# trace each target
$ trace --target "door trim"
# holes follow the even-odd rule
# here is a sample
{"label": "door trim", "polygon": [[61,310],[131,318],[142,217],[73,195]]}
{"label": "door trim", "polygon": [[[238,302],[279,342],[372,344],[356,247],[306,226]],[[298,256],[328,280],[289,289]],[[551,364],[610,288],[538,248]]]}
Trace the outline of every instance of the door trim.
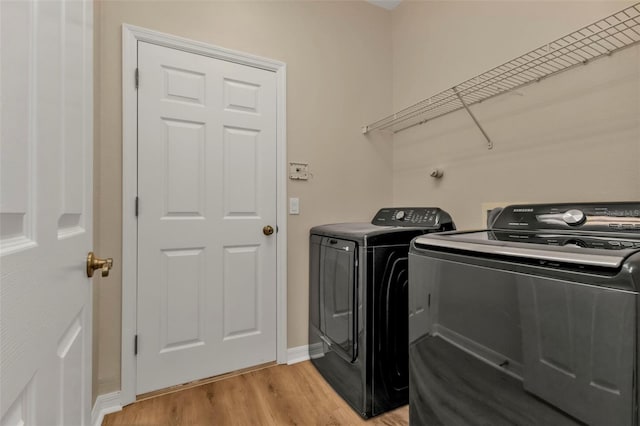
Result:
{"label": "door trim", "polygon": [[121,352],[121,404],[125,405],[134,402],[136,398],[136,358],[134,354],[134,337],[136,333],[137,301],[137,222],[135,214],[135,198],[137,194],[137,94],[135,86],[135,72],[137,65],[137,42],[142,41],[201,55],[275,72],[277,109],[276,114],[276,140],[277,209],[276,218],[278,230],[276,237],[277,250],[276,283],[277,290],[276,303],[276,339],[277,351],[276,362],[280,364],[287,362],[287,208],[286,139],[286,63],[273,60],[135,26],[122,24],[122,37],[123,154],[122,219],[123,226],[122,243],[122,329]]}

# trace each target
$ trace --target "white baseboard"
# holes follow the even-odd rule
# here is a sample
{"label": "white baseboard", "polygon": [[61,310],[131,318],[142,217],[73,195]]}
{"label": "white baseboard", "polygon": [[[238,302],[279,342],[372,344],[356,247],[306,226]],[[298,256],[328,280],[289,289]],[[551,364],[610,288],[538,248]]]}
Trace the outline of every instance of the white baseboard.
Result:
{"label": "white baseboard", "polygon": [[287,353],[287,364],[289,365],[308,360],[310,359],[309,352],[309,345],[297,346],[299,347],[288,348]]}
{"label": "white baseboard", "polygon": [[116,412],[121,411],[122,407],[120,397],[120,391],[116,391],[108,394],[99,395],[97,398],[92,410],[91,424],[94,426],[101,426],[105,415]]}

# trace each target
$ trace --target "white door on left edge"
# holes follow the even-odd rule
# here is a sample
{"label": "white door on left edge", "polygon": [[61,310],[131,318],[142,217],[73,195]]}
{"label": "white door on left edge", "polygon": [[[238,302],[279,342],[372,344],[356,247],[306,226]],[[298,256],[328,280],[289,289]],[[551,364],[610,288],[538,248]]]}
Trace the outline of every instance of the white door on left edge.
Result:
{"label": "white door on left edge", "polygon": [[1,0],[0,5],[0,93],[1,100],[0,169],[0,420],[1,426],[26,425],[89,425],[91,416],[91,350],[92,284],[86,273],[86,253],[92,249],[92,110],[92,23],[92,0],[57,1]]}
{"label": "white door on left edge", "polygon": [[137,394],[276,360],[276,238],[264,227],[276,227],[276,74],[272,72],[143,42],[138,42],[139,87],[138,92],[138,182],[139,207],[138,226],[138,321]]}

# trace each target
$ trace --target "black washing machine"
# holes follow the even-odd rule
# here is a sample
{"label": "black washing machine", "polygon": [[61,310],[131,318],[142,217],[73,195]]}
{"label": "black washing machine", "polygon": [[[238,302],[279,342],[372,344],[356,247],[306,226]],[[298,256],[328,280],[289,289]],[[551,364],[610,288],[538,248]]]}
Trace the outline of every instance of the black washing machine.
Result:
{"label": "black washing machine", "polygon": [[517,205],[505,207],[486,230],[454,232],[421,236],[414,239],[410,251],[409,316],[410,425],[468,425],[639,426],[640,378],[640,202],[622,202]]}
{"label": "black washing machine", "polygon": [[455,226],[449,214],[439,208],[384,208],[377,213],[371,223],[345,223],[316,226],[310,232],[309,353],[313,364],[335,391],[363,417],[368,418],[408,403],[408,253],[410,241],[415,237],[427,233],[454,230]]}

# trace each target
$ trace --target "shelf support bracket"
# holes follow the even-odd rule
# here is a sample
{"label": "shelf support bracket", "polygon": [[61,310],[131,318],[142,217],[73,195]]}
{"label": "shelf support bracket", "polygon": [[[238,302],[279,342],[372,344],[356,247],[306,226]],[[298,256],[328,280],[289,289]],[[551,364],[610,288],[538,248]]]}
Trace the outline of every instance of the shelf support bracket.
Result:
{"label": "shelf support bracket", "polygon": [[493,148],[493,144],[491,140],[474,115],[460,94],[456,88],[457,87],[453,87],[452,89],[460,101],[462,105],[470,116],[483,135],[487,141],[487,146],[489,150]]}

